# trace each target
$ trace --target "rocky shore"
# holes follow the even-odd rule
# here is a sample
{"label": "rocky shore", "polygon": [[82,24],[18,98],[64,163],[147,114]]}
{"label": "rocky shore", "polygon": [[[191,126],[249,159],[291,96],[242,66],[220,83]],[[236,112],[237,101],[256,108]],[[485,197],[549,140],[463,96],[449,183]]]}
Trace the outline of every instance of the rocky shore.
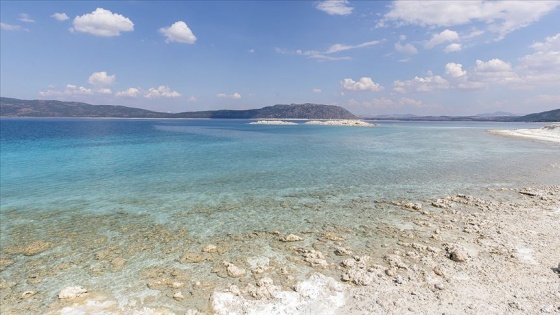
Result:
{"label": "rocky shore", "polygon": [[551,142],[560,143],[560,123],[556,123],[547,125],[541,128],[527,129],[501,130],[488,130],[490,133],[503,136],[507,136],[526,139],[532,140],[545,141]]}
{"label": "rocky shore", "polygon": [[[49,279],[40,270],[41,259],[32,259],[53,248],[56,244],[41,241],[31,242],[24,246],[4,248],[0,263],[0,284],[3,314],[191,314],[518,314],[556,314],[560,312],[560,186],[545,186],[536,188],[492,188],[484,197],[459,194],[436,199],[416,200],[375,200],[368,211],[391,213],[392,220],[362,220],[355,228],[333,225],[316,226],[313,230],[297,231],[257,231],[196,242],[189,249],[169,248],[169,255],[179,251],[175,265],[161,264],[139,271],[138,276],[150,294],[130,293],[132,302],[125,303],[120,299],[80,283],[46,292],[36,289],[42,278]],[[87,265],[78,268],[101,268],[104,264],[111,270],[127,270],[127,260],[122,258],[127,249],[110,246],[94,253],[99,266]],[[5,278],[5,272],[26,256],[33,267],[22,279]],[[189,236],[156,229],[150,235],[166,245],[175,237],[185,242]],[[45,301],[51,301],[45,310]]]}

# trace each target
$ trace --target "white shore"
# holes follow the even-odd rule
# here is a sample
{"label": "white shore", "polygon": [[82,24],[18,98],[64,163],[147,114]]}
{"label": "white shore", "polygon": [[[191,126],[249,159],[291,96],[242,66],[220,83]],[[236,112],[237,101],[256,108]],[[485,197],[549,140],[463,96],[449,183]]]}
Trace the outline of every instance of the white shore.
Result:
{"label": "white shore", "polygon": [[488,132],[496,135],[507,136],[526,139],[543,141],[547,141],[551,142],[560,143],[560,123],[558,124],[553,124],[547,125],[541,128],[535,129],[524,129],[502,130],[488,130]]}
{"label": "white shore", "polygon": [[[560,264],[558,234],[560,227],[560,186],[544,186],[539,188],[491,189],[488,196],[453,195],[438,199],[418,201],[376,201],[376,208],[396,210],[397,221],[366,222],[355,230],[334,226],[325,227],[310,231],[279,232],[275,231],[249,233],[223,243],[203,247],[199,253],[186,253],[180,262],[199,265],[201,269],[219,276],[213,281],[197,282],[195,274],[182,276],[177,270],[164,265],[150,268],[145,281],[152,292],[161,292],[151,303],[168,299],[158,307],[143,304],[121,305],[115,298],[96,292],[94,288],[80,289],[81,294],[71,298],[55,298],[47,314],[248,314],[339,314],[347,315],[370,314],[556,314],[560,311]],[[5,314],[20,314],[19,302],[27,310],[33,310],[29,304],[37,294],[56,296],[57,292],[26,291],[15,285],[7,303],[11,309]],[[351,239],[364,233],[370,235],[372,241],[369,247],[354,247]],[[225,261],[224,253],[235,250],[239,255],[234,263]],[[256,256],[253,250],[264,247],[273,252]],[[227,285],[215,283],[220,278],[226,279]],[[169,299],[177,304],[171,310]]]}
{"label": "white shore", "polygon": [[261,125],[297,125],[297,123],[287,121],[279,120],[260,120],[252,122],[248,123],[250,124]]}
{"label": "white shore", "polygon": [[369,123],[362,120],[320,120],[322,121],[316,120],[310,120],[312,121],[308,121],[304,124],[313,125],[317,125],[338,126],[343,126],[364,127],[372,127],[377,125],[373,123]]}

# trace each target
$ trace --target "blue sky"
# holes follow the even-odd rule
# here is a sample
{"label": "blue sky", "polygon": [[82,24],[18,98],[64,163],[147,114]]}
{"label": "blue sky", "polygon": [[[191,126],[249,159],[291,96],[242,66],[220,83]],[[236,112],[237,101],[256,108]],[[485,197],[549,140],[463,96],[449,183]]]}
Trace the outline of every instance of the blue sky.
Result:
{"label": "blue sky", "polygon": [[560,108],[560,1],[332,1],[1,1],[0,90],[2,96],[26,99],[52,99],[100,104],[116,104],[170,112],[216,109],[246,109],[278,104],[305,103],[337,104],[361,115],[392,114],[445,115],[467,115],[499,111],[530,113]]}

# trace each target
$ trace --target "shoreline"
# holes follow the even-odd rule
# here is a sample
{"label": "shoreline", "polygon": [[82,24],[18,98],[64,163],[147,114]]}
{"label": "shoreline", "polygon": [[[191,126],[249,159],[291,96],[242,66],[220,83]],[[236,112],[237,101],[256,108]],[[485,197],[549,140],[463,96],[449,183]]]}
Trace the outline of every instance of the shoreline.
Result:
{"label": "shoreline", "polygon": [[549,142],[560,143],[560,124],[551,124],[545,126],[541,128],[527,129],[499,130],[488,130],[489,133],[496,135],[523,139],[530,140],[545,141]]}
{"label": "shoreline", "polygon": [[[63,299],[57,298],[62,287],[50,292],[37,291],[22,283],[14,283],[2,278],[0,289],[5,292],[3,302],[5,314],[15,314],[23,312],[54,314],[73,312],[104,312],[127,314],[136,311],[150,314],[219,314],[273,311],[277,314],[375,314],[396,313],[497,314],[552,313],[560,311],[559,275],[560,249],[557,232],[560,228],[560,185],[534,188],[513,188],[491,189],[483,196],[456,195],[427,200],[374,200],[375,209],[395,215],[391,221],[373,219],[353,229],[342,226],[319,226],[307,231],[261,231],[229,236],[225,239],[200,241],[198,251],[190,250],[180,256],[178,264],[195,268],[210,280],[199,280],[197,274],[185,274],[179,269],[164,265],[148,268],[139,274],[150,292],[155,294],[130,305],[97,289],[90,284],[74,283],[88,291]],[[2,271],[12,267],[5,259],[17,258],[18,252],[31,259],[45,250],[36,245],[18,250],[7,248],[12,256],[2,260]],[[126,268],[126,261],[110,252],[98,254],[100,262],[106,261],[112,269]],[[357,246],[353,241],[358,238],[371,239],[365,246]],[[41,298],[51,301],[47,312],[43,308]],[[234,257],[226,255],[234,252]]]}

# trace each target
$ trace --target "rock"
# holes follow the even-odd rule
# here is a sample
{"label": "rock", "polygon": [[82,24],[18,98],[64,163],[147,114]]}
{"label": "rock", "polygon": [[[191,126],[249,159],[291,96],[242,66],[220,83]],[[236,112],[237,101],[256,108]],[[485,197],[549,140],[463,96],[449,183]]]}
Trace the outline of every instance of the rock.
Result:
{"label": "rock", "polygon": [[36,292],[34,291],[25,291],[25,293],[24,291],[20,297],[21,300],[26,299],[36,294]]}
{"label": "rock", "polygon": [[22,254],[26,256],[32,256],[40,253],[50,248],[53,245],[49,242],[43,241],[34,241],[34,242],[27,244],[23,246],[15,246],[6,248],[6,252],[10,254]]}
{"label": "rock", "polygon": [[449,258],[454,261],[457,262],[463,262],[467,261],[469,257],[467,252],[462,248],[458,247],[453,247],[449,249],[448,250]]}
{"label": "rock", "polygon": [[352,267],[356,264],[356,260],[352,258],[348,258],[344,260],[343,260],[341,264],[343,265],[341,266],[348,267]]}
{"label": "rock", "polygon": [[226,270],[229,277],[236,278],[238,278],[244,276],[246,272],[245,269],[241,268],[238,267],[231,263],[227,262],[223,262],[224,266],[226,266]]}
{"label": "rock", "polygon": [[334,250],[335,255],[340,256],[351,256],[352,254],[352,252],[343,247],[337,247],[335,251]]}
{"label": "rock", "polygon": [[299,236],[292,234],[290,234],[280,239],[283,242],[292,242],[301,241],[304,239]]}
{"label": "rock", "polygon": [[181,259],[182,264],[183,263],[198,263],[203,262],[207,259],[206,258],[204,255],[197,253],[185,253]]}
{"label": "rock", "polygon": [[87,289],[84,288],[80,286],[73,286],[71,287],[67,287],[61,290],[58,296],[59,299],[72,299],[80,296],[88,292]]}
{"label": "rock", "polygon": [[441,283],[437,283],[434,285],[434,289],[435,288],[438,290],[444,290],[445,286]]}
{"label": "rock", "polygon": [[422,210],[422,205],[418,203],[410,203],[412,202],[404,204],[404,207],[410,209],[420,211],[418,210]]}
{"label": "rock", "polygon": [[178,301],[184,300],[185,298],[182,293],[183,292],[179,291],[175,293],[174,292],[173,299],[174,299]]}
{"label": "rock", "polygon": [[331,232],[325,232],[324,234],[323,232],[323,237],[326,239],[333,241],[341,241],[345,239],[341,236],[335,233]]}
{"label": "rock", "polygon": [[202,251],[206,253],[216,253],[217,251],[217,246],[212,244],[208,245],[202,250]]}

